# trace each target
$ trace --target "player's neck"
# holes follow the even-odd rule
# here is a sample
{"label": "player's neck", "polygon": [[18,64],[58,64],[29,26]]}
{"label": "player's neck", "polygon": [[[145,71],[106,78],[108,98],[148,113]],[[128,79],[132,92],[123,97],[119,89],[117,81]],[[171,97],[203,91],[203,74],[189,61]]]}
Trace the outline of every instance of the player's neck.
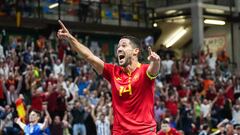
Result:
{"label": "player's neck", "polygon": [[133,61],[133,62],[126,67],[125,66],[125,71],[128,73],[132,73],[139,65],[140,63],[137,61]]}

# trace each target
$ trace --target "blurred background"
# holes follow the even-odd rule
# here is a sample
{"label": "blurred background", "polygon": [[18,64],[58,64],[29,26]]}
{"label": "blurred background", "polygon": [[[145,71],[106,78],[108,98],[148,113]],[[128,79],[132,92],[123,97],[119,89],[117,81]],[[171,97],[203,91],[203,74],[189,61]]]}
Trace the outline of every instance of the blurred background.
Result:
{"label": "blurred background", "polygon": [[[158,130],[161,130],[161,121],[168,117],[171,126],[184,134],[214,133],[219,134],[240,134],[240,69],[240,59],[239,55],[240,49],[239,13],[240,9],[240,0],[234,0],[0,0],[0,112],[1,122],[0,127],[2,134],[21,134],[20,129],[12,120],[19,115],[19,102],[24,106],[21,111],[26,112],[23,118],[27,120],[27,114],[31,109],[38,110],[42,113],[42,117],[49,115],[52,121],[49,127],[52,135],[69,134],[75,132],[72,127],[76,124],[83,124],[78,133],[92,135],[106,135],[111,134],[112,122],[111,88],[108,82],[96,74],[83,58],[71,50],[67,42],[57,39],[56,32],[60,28],[57,19],[61,20],[75,37],[106,62],[117,64],[116,53],[116,48],[119,38],[124,35],[132,35],[138,37],[141,41],[141,62],[145,63],[147,57],[146,48],[149,46],[160,55],[162,60],[160,74],[156,80],[155,93],[155,118],[158,124]],[[72,109],[83,108],[77,120],[73,116]]]}

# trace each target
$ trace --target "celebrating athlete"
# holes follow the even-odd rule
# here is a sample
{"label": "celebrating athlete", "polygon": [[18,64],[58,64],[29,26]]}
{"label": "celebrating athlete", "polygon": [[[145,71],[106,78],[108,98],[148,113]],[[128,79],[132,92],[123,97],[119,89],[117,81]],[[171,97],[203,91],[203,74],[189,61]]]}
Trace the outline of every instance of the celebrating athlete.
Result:
{"label": "celebrating athlete", "polygon": [[138,62],[138,57],[140,50],[139,45],[141,44],[137,38],[130,36],[122,36],[118,44],[117,50],[117,54],[119,65],[115,65],[106,63],[102,60],[96,56],[86,47],[70,34],[68,30],[59,19],[59,24],[61,25],[61,29],[59,29],[57,34],[58,38],[67,40],[70,44],[74,51],[78,52],[88,62],[92,65],[99,75],[103,75],[111,84],[112,90],[112,102],[114,119],[113,126],[113,135],[156,135],[156,123],[154,119],[154,80],[157,76],[160,68],[160,57],[156,53],[152,51],[150,47],[148,49],[149,53],[148,60],[151,62],[148,64],[142,64]]}

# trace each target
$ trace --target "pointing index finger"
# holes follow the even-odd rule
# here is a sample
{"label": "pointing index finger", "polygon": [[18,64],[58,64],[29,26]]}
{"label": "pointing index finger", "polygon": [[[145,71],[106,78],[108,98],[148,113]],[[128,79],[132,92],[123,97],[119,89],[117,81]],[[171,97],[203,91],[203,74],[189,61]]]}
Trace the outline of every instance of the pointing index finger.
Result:
{"label": "pointing index finger", "polygon": [[148,47],[149,56],[151,54],[152,52],[152,51],[151,47]]}
{"label": "pointing index finger", "polygon": [[64,24],[63,24],[61,20],[58,20],[58,21],[62,28],[66,31],[68,31]]}

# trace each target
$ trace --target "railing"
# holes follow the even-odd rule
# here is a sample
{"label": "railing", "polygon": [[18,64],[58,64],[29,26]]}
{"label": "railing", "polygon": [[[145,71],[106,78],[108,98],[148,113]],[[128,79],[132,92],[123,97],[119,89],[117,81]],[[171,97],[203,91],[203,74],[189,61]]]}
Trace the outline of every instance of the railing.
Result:
{"label": "railing", "polygon": [[232,2],[232,6],[235,6],[235,2],[234,1],[236,0],[205,0],[204,3],[217,5],[222,6],[229,6]]}
{"label": "railing", "polygon": [[[63,2],[60,0],[39,0],[34,2],[18,3],[15,2],[11,3],[2,3],[5,5],[0,6],[0,16],[11,16],[15,15],[18,11],[22,13],[22,17],[27,18],[34,18],[54,20],[60,19],[65,20],[84,23],[104,24],[120,26],[146,27],[152,27],[152,22],[148,19],[154,14],[154,10],[151,8],[146,8],[146,4],[142,4],[134,3],[128,5],[118,4],[105,3],[95,2],[85,2],[77,3]],[[55,3],[59,5],[53,8],[49,8],[50,5]],[[25,1],[31,1],[27,0]]]}
{"label": "railing", "polygon": [[177,5],[186,4],[191,2],[191,0],[148,0],[148,6],[151,7],[155,8],[166,7]]}
{"label": "railing", "polygon": [[[194,0],[148,0],[148,6],[151,7],[155,8],[164,7],[174,6],[176,5],[187,4],[191,2],[192,1]],[[202,0],[203,3],[218,5],[223,6],[229,6],[230,2],[234,3],[234,1],[235,0]],[[233,4],[233,5],[234,6],[236,4]]]}

